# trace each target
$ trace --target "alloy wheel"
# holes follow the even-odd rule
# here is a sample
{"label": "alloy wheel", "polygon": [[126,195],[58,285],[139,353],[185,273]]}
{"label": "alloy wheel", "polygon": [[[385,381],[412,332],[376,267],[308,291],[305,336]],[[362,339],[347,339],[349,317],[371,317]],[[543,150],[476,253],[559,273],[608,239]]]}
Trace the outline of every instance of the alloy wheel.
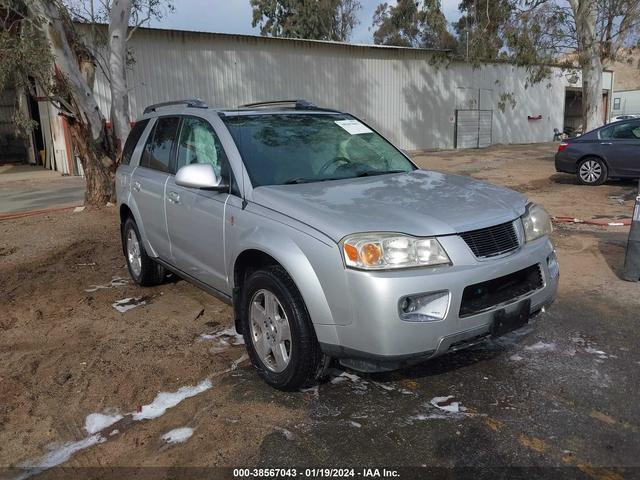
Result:
{"label": "alloy wheel", "polygon": [[127,247],[127,258],[131,269],[135,277],[139,277],[141,273],[142,269],[142,265],[141,252],[139,241],[136,233],[134,229],[130,228],[127,233],[126,243]]}
{"label": "alloy wheel", "polygon": [[260,289],[253,295],[250,305],[250,311],[251,341],[256,352],[263,364],[270,370],[276,373],[284,371],[290,362],[291,356],[291,331],[288,318],[280,302],[274,293],[265,289]]}
{"label": "alloy wheel", "polygon": [[594,183],[598,181],[602,174],[602,167],[598,161],[592,160],[587,160],[581,164],[579,172],[580,178],[586,183]]}

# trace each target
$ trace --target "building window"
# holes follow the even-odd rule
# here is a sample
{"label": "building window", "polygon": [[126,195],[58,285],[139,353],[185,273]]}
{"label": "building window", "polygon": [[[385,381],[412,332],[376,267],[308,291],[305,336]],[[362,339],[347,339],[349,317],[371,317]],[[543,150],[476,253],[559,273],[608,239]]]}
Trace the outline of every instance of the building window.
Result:
{"label": "building window", "polygon": [[613,108],[614,110],[618,110],[620,109],[620,105],[621,101],[620,97],[616,98],[614,98]]}

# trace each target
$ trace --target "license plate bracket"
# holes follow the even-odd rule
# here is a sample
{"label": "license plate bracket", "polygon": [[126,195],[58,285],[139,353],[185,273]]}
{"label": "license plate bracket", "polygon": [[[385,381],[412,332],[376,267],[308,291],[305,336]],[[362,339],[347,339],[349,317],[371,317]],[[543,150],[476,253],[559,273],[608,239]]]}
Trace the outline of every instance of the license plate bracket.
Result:
{"label": "license plate bracket", "polygon": [[491,335],[495,337],[501,336],[513,331],[527,324],[530,317],[531,299],[525,299],[517,304],[508,311],[505,308],[495,311],[493,317],[493,323],[491,329]]}

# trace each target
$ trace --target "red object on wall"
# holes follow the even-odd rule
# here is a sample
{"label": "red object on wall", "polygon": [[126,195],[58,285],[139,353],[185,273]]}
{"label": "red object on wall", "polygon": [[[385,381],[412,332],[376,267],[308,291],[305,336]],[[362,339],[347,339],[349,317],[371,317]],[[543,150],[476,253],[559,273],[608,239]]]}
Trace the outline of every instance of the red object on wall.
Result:
{"label": "red object on wall", "polygon": [[528,118],[528,120],[538,120],[542,119],[542,115],[533,115],[535,116],[530,115],[526,118]]}

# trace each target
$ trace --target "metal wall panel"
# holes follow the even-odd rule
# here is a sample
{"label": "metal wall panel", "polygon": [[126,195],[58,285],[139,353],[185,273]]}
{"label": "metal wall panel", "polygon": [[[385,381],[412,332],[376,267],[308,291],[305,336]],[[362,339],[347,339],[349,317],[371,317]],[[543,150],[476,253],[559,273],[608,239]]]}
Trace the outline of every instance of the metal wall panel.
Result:
{"label": "metal wall panel", "polygon": [[[455,123],[451,120],[467,99],[476,98],[474,108],[493,108],[493,143],[522,143],[552,141],[554,128],[562,128],[565,78],[557,68],[549,80],[539,84],[527,85],[527,71],[505,63],[487,64],[476,68],[463,62],[434,65],[433,52],[423,50],[256,37],[149,29],[139,29],[130,40],[135,62],[129,75],[131,113],[135,119],[146,105],[171,99],[198,96],[213,106],[227,107],[258,100],[304,98],[323,106],[339,108],[361,117],[405,149],[454,148]],[[96,92],[101,107],[108,116],[109,88],[98,72]],[[500,93],[511,93],[517,102],[515,107],[507,106],[502,112],[494,104]],[[544,118],[534,123],[528,122],[527,116],[540,114]],[[474,92],[472,97],[463,92]]]}

